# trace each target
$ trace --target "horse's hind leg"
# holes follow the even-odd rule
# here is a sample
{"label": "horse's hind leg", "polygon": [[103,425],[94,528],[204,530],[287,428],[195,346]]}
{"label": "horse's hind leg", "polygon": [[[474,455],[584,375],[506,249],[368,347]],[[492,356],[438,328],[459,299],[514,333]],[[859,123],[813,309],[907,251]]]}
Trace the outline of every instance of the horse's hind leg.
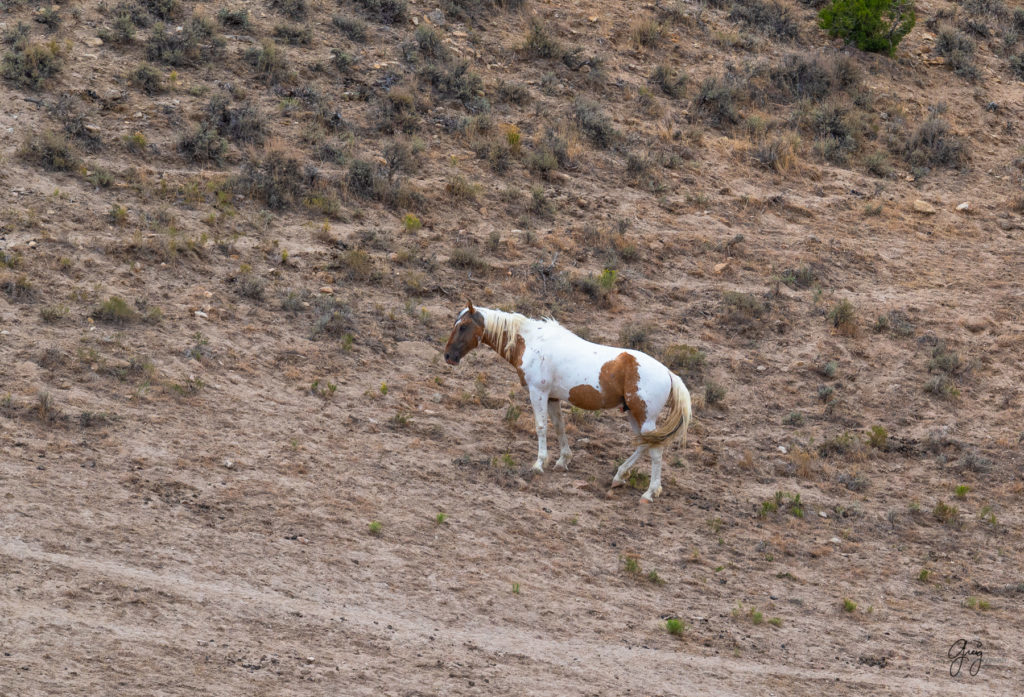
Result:
{"label": "horse's hind leg", "polygon": [[651,502],[653,497],[659,496],[662,492],[661,479],[662,457],[663,447],[651,447],[649,450],[651,456],[652,462],[651,478],[648,490],[641,496],[641,502]]}
{"label": "horse's hind leg", "polygon": [[557,469],[567,470],[569,462],[571,461],[572,455],[565,430],[563,418],[559,400],[553,399],[549,399],[548,404],[548,413],[551,421],[555,428],[559,443],[560,451],[559,457],[553,466]]}
{"label": "horse's hind leg", "polygon": [[612,480],[612,488],[621,486],[625,483],[623,478],[633,466],[640,457],[647,451],[649,446],[642,444],[619,466]]}

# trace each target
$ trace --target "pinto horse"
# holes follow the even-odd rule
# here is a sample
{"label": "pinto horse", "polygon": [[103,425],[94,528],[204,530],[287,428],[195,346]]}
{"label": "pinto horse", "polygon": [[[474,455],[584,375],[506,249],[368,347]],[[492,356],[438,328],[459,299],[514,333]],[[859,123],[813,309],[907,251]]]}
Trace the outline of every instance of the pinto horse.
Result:
{"label": "pinto horse", "polygon": [[[547,443],[547,424],[549,416],[555,428],[561,450],[554,467],[567,470],[571,455],[559,402],[565,400],[581,409],[594,410],[621,407],[636,437],[637,448],[618,468],[612,480],[612,487],[622,486],[624,476],[645,453],[649,453],[652,461],[650,485],[640,502],[649,502],[661,493],[662,452],[677,436],[685,439],[692,412],[689,392],[681,379],[658,361],[643,352],[594,344],[577,336],[551,319],[534,320],[519,314],[473,306],[471,302],[458,314],[444,353],[445,361],[454,367],[469,352],[482,344],[488,346],[517,370],[521,383],[528,388],[534,413],[538,443],[538,455],[532,469],[541,473],[548,460]],[[657,417],[666,405],[669,412],[663,426],[657,427]]]}

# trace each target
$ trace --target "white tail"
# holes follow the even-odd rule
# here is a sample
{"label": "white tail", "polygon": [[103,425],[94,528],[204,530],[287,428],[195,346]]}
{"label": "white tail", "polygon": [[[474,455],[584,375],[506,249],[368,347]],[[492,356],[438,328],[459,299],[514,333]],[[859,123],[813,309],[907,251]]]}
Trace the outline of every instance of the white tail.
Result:
{"label": "white tail", "polygon": [[690,394],[684,383],[675,373],[671,373],[671,386],[668,402],[670,409],[668,417],[662,425],[653,431],[639,436],[639,442],[653,446],[659,445],[666,446],[678,437],[682,436],[682,444],[685,448],[687,432],[692,413]]}

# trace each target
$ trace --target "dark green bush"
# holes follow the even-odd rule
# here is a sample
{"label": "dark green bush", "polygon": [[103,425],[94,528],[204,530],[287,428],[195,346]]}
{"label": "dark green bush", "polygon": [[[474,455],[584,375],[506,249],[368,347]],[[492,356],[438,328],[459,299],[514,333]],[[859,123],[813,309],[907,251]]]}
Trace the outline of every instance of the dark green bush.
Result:
{"label": "dark green bush", "polygon": [[839,37],[867,52],[885,53],[892,56],[901,40],[913,27],[916,21],[913,0],[834,0],[831,4],[823,8],[819,14],[819,24],[831,37]]}

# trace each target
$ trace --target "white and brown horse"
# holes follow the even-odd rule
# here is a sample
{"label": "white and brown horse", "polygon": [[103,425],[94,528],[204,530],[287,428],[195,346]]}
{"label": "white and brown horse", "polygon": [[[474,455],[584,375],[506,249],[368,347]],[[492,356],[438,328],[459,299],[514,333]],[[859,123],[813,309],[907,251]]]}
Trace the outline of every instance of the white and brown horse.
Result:
{"label": "white and brown horse", "polygon": [[[528,388],[535,418],[538,441],[538,457],[532,469],[541,473],[547,461],[547,424],[549,416],[555,427],[561,450],[555,468],[567,469],[571,455],[560,408],[561,399],[582,409],[593,410],[622,407],[637,438],[637,449],[617,469],[612,482],[613,487],[622,486],[624,477],[642,455],[649,452],[652,462],[650,486],[640,499],[646,503],[661,493],[662,452],[677,437],[685,438],[691,415],[690,394],[681,379],[658,361],[643,352],[595,344],[580,338],[551,319],[535,320],[519,314],[475,307],[470,303],[458,315],[444,354],[447,363],[454,366],[468,353],[481,344],[489,346],[517,370],[522,384]],[[661,427],[656,426],[657,416],[667,405],[669,414]]]}

